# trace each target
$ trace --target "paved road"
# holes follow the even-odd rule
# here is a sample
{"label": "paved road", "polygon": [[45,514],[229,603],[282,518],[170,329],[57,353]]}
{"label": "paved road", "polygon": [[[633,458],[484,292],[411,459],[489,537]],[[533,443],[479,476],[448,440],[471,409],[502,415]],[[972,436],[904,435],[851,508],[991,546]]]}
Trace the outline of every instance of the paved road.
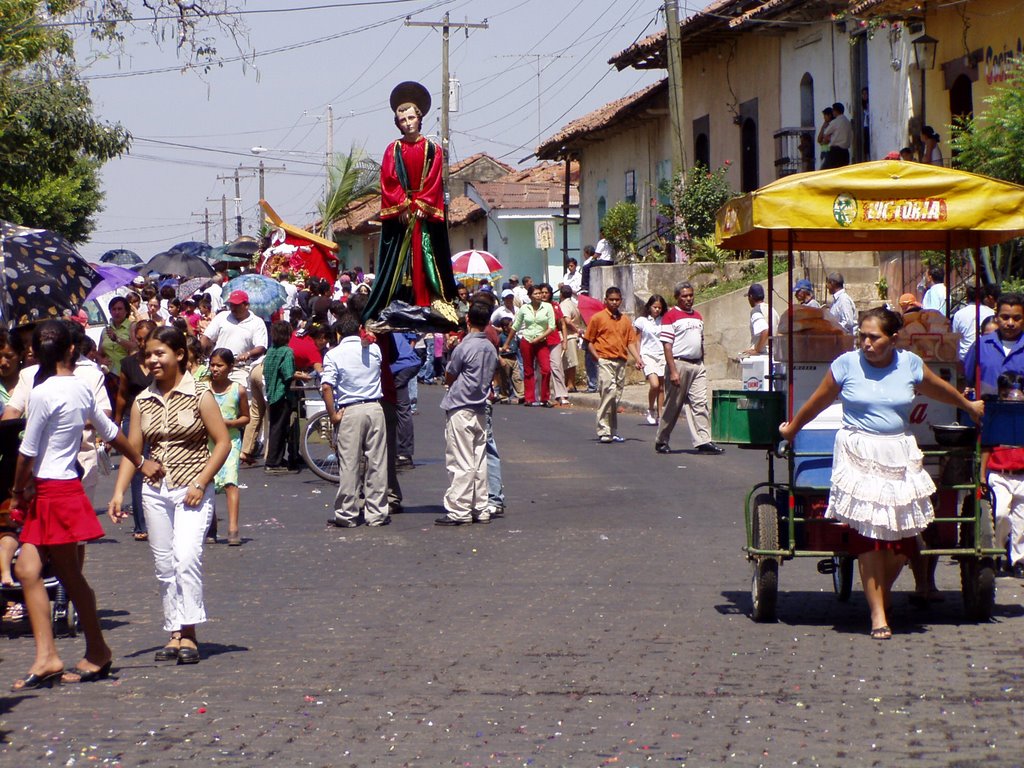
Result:
{"label": "paved road", "polygon": [[[432,526],[445,483],[439,390],[423,387],[417,424],[417,468],[402,475],[409,510],[384,529],[339,530],[323,526],[334,492],[308,474],[265,481],[261,470],[243,471],[243,548],[207,548],[208,623],[199,634],[205,658],[197,667],[164,666],[151,660],[164,638],[148,548],[131,540],[128,529],[107,525],[108,538],[89,548],[88,571],[98,594],[117,673],[112,681],[2,698],[0,765],[463,766],[889,766],[906,763],[934,766],[1013,766],[1022,764],[1021,591],[1018,582],[1000,580],[996,621],[981,627],[961,622],[959,594],[925,614],[896,598],[893,641],[869,640],[867,610],[861,594],[841,606],[811,561],[783,566],[778,624],[756,625],[749,618],[749,570],[742,556],[742,496],[764,473],[764,457],[732,449],[721,457],[653,454],[653,431],[633,415],[623,417],[624,445],[600,445],[593,439],[593,412],[498,407],[495,423],[509,489],[509,516],[491,524],[448,529]],[[6,631],[0,638],[5,680],[19,676],[31,661],[31,638]],[[955,591],[959,572],[948,560],[939,568],[940,585]],[[68,665],[81,653],[81,640],[62,639],[58,644]]]}

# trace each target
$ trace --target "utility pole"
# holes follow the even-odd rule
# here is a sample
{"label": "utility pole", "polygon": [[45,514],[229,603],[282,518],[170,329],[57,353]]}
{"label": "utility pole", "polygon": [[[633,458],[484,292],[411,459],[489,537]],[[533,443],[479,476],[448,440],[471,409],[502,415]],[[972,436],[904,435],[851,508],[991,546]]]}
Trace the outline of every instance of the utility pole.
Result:
{"label": "utility pole", "polygon": [[686,166],[683,133],[683,81],[678,0],[666,0],[665,7],[667,31],[667,44],[670,129],[672,156],[672,169],[673,179],[680,173],[684,171]]}
{"label": "utility pole", "polygon": [[330,194],[331,182],[330,170],[333,162],[334,146],[334,116],[332,104],[327,106],[327,133],[325,171],[325,185],[324,200],[326,201]]}
{"label": "utility pole", "polygon": [[[237,236],[241,236],[242,232],[241,215],[240,178],[238,169],[237,168],[231,176],[215,176],[219,180],[234,180],[235,192],[234,199]],[[225,234],[224,232],[225,243],[227,242],[226,227],[225,222]]]}
{"label": "utility pole", "polygon": [[442,100],[440,124],[443,161],[443,178],[445,194],[447,203],[450,197],[449,187],[450,177],[449,154],[450,135],[449,124],[450,91],[449,58],[449,41],[451,29],[464,29],[468,38],[468,29],[488,29],[487,19],[480,23],[450,23],[450,14],[446,12],[441,22],[415,22],[406,17],[405,26],[413,26],[437,28],[442,28]]}
{"label": "utility pole", "polygon": [[207,206],[202,214],[195,212],[191,213],[191,216],[197,217],[201,216],[204,224],[205,233],[204,236],[204,242],[209,243],[210,231],[210,217],[208,208]]}
{"label": "utility pole", "polygon": [[[274,172],[287,170],[285,165],[267,167],[262,159],[257,166],[246,166],[242,165],[238,166],[238,171],[251,171],[256,173],[258,177],[259,193],[259,200],[266,200],[265,189],[265,175],[267,171]],[[256,220],[259,222],[262,216],[257,208]],[[256,229],[260,229],[258,223]]]}

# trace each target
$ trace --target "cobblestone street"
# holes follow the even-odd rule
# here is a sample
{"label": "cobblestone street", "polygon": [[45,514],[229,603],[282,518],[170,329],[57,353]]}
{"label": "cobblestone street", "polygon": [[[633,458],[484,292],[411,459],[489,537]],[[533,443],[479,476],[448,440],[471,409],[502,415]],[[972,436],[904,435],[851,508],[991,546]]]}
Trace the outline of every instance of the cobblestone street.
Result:
{"label": "cobblestone street", "polygon": [[[208,545],[205,571],[210,622],[198,629],[203,663],[183,668],[152,661],[164,639],[149,547],[103,519],[109,537],[89,547],[88,569],[115,658],[112,680],[3,697],[1,764],[22,765],[556,766],[894,766],[1019,766],[1024,692],[1019,649],[1022,621],[1020,581],[1000,578],[995,621],[981,626],[962,621],[958,567],[946,558],[938,570],[947,601],[926,612],[908,606],[909,574],[897,584],[893,641],[869,640],[867,607],[857,585],[850,604],[835,601],[830,577],[817,574],[814,561],[787,563],[780,570],[779,623],[759,625],[750,621],[749,568],[743,556],[742,502],[749,486],[765,478],[763,455],[731,449],[722,457],[653,452],[653,429],[624,414],[621,446],[595,442],[592,411],[498,407],[494,418],[509,500],[508,515],[488,526],[434,527],[445,483],[439,390],[422,387],[415,469],[401,474],[407,510],[385,529],[325,528],[334,490],[308,473],[267,480],[261,468],[242,471],[242,548]],[[5,680],[15,680],[32,662],[32,636],[5,625],[0,644]],[[80,638],[57,641],[66,665],[74,664],[84,647]],[[677,432],[677,450],[689,441]]]}

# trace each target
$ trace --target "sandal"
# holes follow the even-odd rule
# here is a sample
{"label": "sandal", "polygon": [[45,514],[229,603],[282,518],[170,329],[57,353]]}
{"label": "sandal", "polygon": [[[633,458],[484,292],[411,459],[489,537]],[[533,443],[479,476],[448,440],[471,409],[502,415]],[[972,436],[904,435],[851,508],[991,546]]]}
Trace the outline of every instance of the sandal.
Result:
{"label": "sandal", "polygon": [[133,534],[133,536],[135,541],[143,542],[148,541],[148,533],[144,532],[137,532]]}
{"label": "sandal", "polygon": [[25,608],[23,603],[17,602],[10,602],[1,620],[11,622],[19,622],[25,620]]}
{"label": "sandal", "polygon": [[167,645],[155,652],[154,661],[164,661],[177,660],[179,655],[181,637],[180,633],[176,632],[172,634]]}
{"label": "sandal", "polygon": [[197,664],[200,660],[200,656],[197,641],[193,638],[184,637],[180,639],[182,643],[187,642],[191,643],[191,646],[181,645],[178,652],[177,661],[178,665]]}
{"label": "sandal", "polygon": [[241,546],[242,542],[241,536],[239,531],[230,531],[229,529],[227,539],[228,546]]}
{"label": "sandal", "polygon": [[24,678],[15,682],[11,689],[12,692],[19,692],[25,690],[30,690],[39,689],[44,687],[51,688],[56,684],[59,684],[64,673],[63,669],[55,672],[38,675],[34,673],[30,673]]}
{"label": "sandal", "polygon": [[871,629],[870,634],[871,638],[875,640],[887,640],[892,638],[892,631],[890,627],[886,625],[885,625]]}
{"label": "sandal", "polygon": [[97,670],[85,670],[78,667],[65,671],[62,676],[61,682],[67,684],[72,684],[87,683],[105,679],[109,677],[112,665],[112,661],[108,661]]}

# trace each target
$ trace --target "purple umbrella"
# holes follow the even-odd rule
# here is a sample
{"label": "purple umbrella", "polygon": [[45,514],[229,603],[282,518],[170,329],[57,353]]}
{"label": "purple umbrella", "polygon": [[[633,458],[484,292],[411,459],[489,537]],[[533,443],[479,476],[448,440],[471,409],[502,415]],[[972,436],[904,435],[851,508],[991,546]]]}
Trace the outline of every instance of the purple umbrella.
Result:
{"label": "purple umbrella", "polygon": [[138,277],[138,273],[130,269],[112,264],[92,264],[93,268],[97,271],[102,279],[89,293],[87,299],[93,299],[103,294],[111,292],[130,284],[134,278]]}

